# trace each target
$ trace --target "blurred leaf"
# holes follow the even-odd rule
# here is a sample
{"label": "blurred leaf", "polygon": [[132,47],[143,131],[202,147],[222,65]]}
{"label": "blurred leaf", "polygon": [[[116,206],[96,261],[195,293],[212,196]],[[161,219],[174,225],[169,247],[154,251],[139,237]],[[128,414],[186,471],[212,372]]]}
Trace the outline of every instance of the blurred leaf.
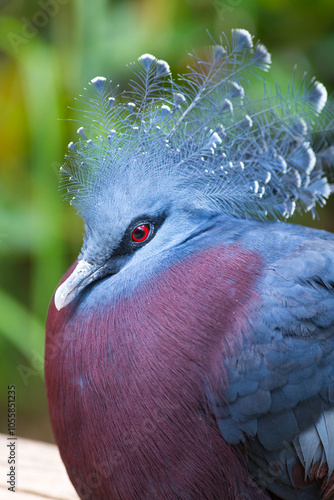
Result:
{"label": "blurred leaf", "polygon": [[34,350],[40,353],[44,353],[44,329],[43,325],[36,317],[2,289],[0,287],[0,315],[1,319],[0,328],[0,334],[12,343],[16,349],[26,356],[27,359],[31,359],[34,354]]}

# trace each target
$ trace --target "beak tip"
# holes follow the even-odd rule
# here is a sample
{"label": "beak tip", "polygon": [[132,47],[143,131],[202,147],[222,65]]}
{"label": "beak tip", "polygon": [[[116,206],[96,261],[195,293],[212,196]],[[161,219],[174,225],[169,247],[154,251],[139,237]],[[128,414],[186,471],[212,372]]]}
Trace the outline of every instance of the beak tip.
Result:
{"label": "beak tip", "polygon": [[66,300],[63,296],[62,291],[62,286],[60,285],[56,291],[54,297],[54,303],[57,310],[60,311],[66,304],[65,305]]}

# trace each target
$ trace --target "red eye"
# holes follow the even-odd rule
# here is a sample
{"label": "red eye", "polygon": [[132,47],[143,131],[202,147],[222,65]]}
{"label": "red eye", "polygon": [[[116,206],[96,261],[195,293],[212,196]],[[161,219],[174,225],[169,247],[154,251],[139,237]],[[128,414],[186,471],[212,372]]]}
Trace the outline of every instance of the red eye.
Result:
{"label": "red eye", "polygon": [[150,225],[148,224],[141,224],[134,229],[131,236],[133,241],[138,243],[142,242],[146,240],[150,233]]}

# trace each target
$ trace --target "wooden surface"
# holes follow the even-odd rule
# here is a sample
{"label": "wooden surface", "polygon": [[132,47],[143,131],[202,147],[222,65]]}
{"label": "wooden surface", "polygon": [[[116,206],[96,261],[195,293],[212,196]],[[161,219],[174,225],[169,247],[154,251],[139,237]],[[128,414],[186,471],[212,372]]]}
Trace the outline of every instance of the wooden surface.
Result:
{"label": "wooden surface", "polygon": [[17,437],[16,444],[16,484],[15,493],[8,491],[7,476],[9,472],[8,455],[8,436],[0,434],[0,499],[3,500],[78,500],[78,496],[69,480],[64,466],[61,460],[58,449],[55,445],[39,442]]}

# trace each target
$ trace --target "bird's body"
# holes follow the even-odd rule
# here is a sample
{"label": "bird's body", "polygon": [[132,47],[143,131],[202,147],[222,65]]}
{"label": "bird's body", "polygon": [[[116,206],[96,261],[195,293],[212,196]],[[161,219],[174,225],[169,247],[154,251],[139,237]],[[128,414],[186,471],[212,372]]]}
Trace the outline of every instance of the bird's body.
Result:
{"label": "bird's body", "polygon": [[[238,498],[235,492],[249,491],[249,498],[261,498],[245,475],[236,475],[235,466],[243,473],[241,452],[226,443],[240,441],[243,429],[251,435],[263,421],[268,435],[261,437],[269,448],[272,440],[276,456],[286,457],[293,447],[292,440],[304,429],[305,399],[314,424],[332,401],[326,393],[329,379],[334,376],[333,330],[334,318],[334,235],[287,224],[242,221],[220,216],[211,218],[195,227],[177,253],[168,250],[154,259],[102,280],[82,293],[82,297],[59,314],[52,305],[48,320],[47,355],[48,392],[54,403],[51,415],[60,449],[71,478],[80,491],[92,491],[90,498],[179,498]],[[210,409],[208,394],[231,400],[231,411],[215,409],[225,440]],[[290,459],[291,469],[297,456],[295,450]],[[210,485],[211,490],[201,491],[201,484]],[[277,420],[282,424],[277,434]]]}
{"label": "bird's body", "polygon": [[[79,180],[93,195],[91,207],[79,189],[79,207],[85,219],[87,236],[79,259],[68,272],[57,292],[49,310],[46,343],[46,381],[52,423],[58,445],[69,475],[81,498],[95,500],[205,500],[261,500],[273,495],[286,500],[317,500],[328,478],[322,468],[331,474],[334,467],[334,235],[281,222],[267,222],[219,209],[217,204],[199,203],[196,191],[191,199],[185,185],[178,193],[176,184],[160,168],[157,175],[150,175],[150,143],[144,149],[126,157],[127,163],[122,175],[116,174],[115,190],[106,181],[102,188],[99,176],[91,176],[86,182],[84,166]],[[309,177],[314,164],[309,144],[292,138],[285,142],[277,137],[271,166],[273,179],[278,173],[275,162],[282,164],[277,145],[280,141],[293,167],[301,154]],[[317,173],[317,191],[312,191],[310,178],[305,185],[312,196],[328,196],[324,182]],[[109,166],[104,151],[89,157],[93,163],[99,161],[104,175]],[[209,133],[212,149],[220,148],[219,139],[205,126],[199,134]],[[192,164],[194,135],[186,148]],[[212,160],[200,151],[199,160],[212,166]],[[245,50],[245,32],[240,30],[239,46]],[[275,197],[278,187],[270,188],[269,178],[264,183]],[[333,494],[331,480],[327,486],[327,499]],[[160,163],[166,167],[169,151]]]}

